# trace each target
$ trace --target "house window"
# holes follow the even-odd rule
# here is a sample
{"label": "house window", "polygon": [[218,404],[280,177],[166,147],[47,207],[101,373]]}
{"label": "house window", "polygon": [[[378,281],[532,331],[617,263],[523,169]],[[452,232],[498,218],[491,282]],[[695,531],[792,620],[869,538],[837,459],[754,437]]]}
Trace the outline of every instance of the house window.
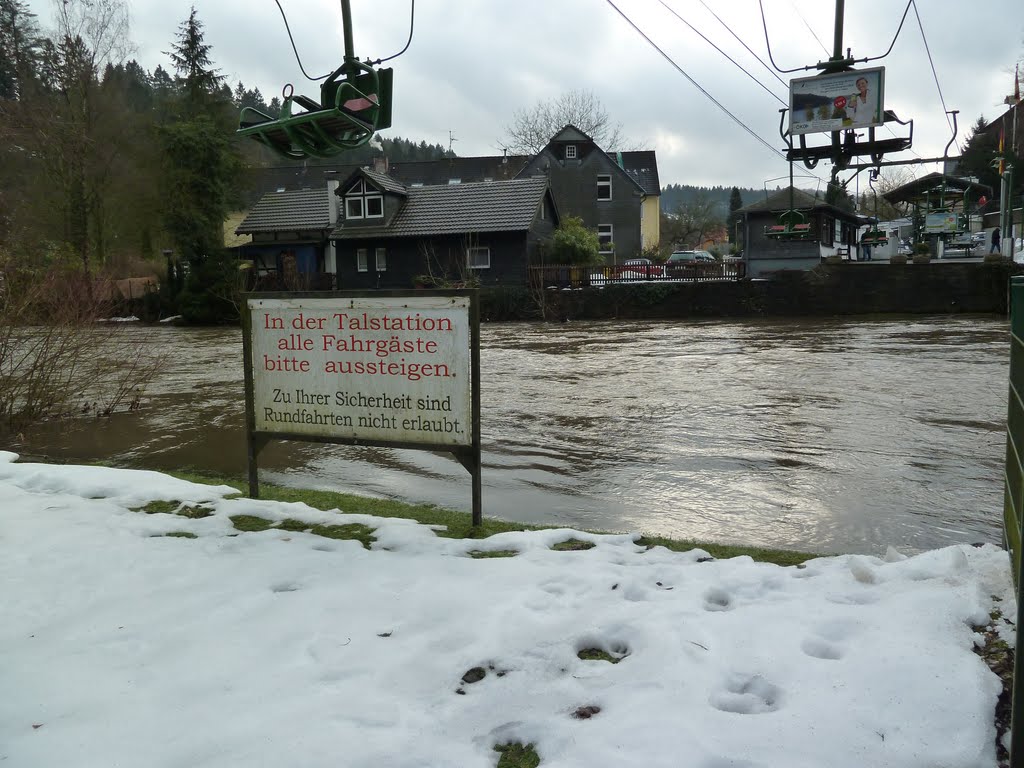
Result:
{"label": "house window", "polygon": [[357,272],[368,272],[368,251],[364,247],[356,250],[357,262]]}
{"label": "house window", "polygon": [[613,238],[613,226],[610,224],[599,224],[598,228],[599,251],[603,254],[608,254],[612,253],[614,249]]}
{"label": "house window", "polygon": [[461,178],[450,178],[448,181],[448,185],[456,185],[461,183]]}
{"label": "house window", "polygon": [[822,245],[832,245],[832,232],[833,230],[832,219],[822,216],[821,239]]}
{"label": "house window", "polygon": [[566,159],[577,159],[577,149],[576,145],[569,144],[565,148],[565,155]]}
{"label": "house window", "polygon": [[608,201],[612,200],[612,196],[611,175],[597,175],[597,200],[602,201]]}
{"label": "house window", "polygon": [[375,249],[375,261],[376,271],[382,272],[387,270],[386,249],[387,248],[379,247]]}
{"label": "house window", "polygon": [[490,269],[490,251],[489,247],[470,247],[467,251],[467,255],[468,267],[472,269]]}
{"label": "house window", "polygon": [[347,197],[345,203],[346,219],[363,219],[363,197],[355,197],[353,198]]}
{"label": "house window", "polygon": [[380,192],[360,179],[345,192],[345,213],[346,219],[383,218],[383,198]]}

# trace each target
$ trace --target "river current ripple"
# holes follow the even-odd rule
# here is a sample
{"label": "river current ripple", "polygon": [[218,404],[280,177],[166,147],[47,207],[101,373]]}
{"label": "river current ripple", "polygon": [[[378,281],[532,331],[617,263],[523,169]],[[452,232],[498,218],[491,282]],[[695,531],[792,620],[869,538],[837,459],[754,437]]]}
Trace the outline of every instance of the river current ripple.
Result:
{"label": "river current ripple", "polygon": [[[562,324],[484,324],[481,357],[484,514],[511,520],[830,552],[882,553],[889,544],[908,552],[965,542],[999,542],[1008,364],[1008,323],[1000,318],[965,316],[696,322],[573,322]],[[238,329],[136,328],[130,330],[170,356],[169,371],[149,389],[143,411],[67,422],[40,430],[21,451],[66,460],[105,460],[153,468],[193,467],[242,475],[245,467],[241,340]],[[261,478],[287,484],[333,489],[469,510],[469,475],[449,454],[278,441],[261,453]]]}

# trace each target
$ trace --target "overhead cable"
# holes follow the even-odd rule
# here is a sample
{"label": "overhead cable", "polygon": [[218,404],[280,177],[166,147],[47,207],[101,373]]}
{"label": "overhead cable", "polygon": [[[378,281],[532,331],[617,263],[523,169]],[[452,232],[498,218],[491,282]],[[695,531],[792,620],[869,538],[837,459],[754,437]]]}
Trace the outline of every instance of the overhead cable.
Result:
{"label": "overhead cable", "polygon": [[[910,0],[911,4],[913,5],[930,65],[934,81],[936,85],[941,104],[951,131],[953,131],[953,126],[949,115],[949,111],[946,105],[930,50],[923,27],[917,5],[915,0]],[[958,151],[962,152],[958,142],[956,142]]]}
{"label": "overhead cable", "polygon": [[716,99],[684,70],[625,14],[612,0],[605,1],[639,34],[656,50],[681,74],[696,88],[738,125],[772,153],[786,161],[785,155],[766,141]]}
{"label": "overhead cable", "polygon": [[704,7],[725,29],[729,31],[740,44],[772,74],[784,87],[788,88],[790,86],[765,62],[737,35],[730,25],[726,24],[704,0],[699,0]]}
{"label": "overhead cable", "polygon": [[691,24],[681,16],[663,0],[659,0],[659,3],[667,10],[726,58],[776,100],[784,106],[788,106],[787,102],[778,96],[747,70]]}

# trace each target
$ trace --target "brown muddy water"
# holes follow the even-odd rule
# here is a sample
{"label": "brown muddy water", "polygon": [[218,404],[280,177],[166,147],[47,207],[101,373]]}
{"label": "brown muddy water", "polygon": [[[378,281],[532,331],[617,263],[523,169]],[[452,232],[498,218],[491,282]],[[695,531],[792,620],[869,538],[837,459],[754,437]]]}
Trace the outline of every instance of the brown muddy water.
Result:
{"label": "brown muddy water", "polygon": [[[889,544],[910,552],[961,542],[999,542],[1008,364],[1008,323],[994,317],[914,317],[887,319],[683,322],[602,322],[557,324],[487,324],[482,329],[483,498],[485,515],[517,521],[658,534],[826,552],[882,553]],[[240,330],[135,327],[130,330],[172,360],[164,377],[149,388],[142,411],[49,424],[12,450],[66,461],[111,461],[125,465],[161,469],[189,467],[244,476],[245,456]],[[469,474],[448,454],[278,441],[260,454],[262,480],[470,509]]]}

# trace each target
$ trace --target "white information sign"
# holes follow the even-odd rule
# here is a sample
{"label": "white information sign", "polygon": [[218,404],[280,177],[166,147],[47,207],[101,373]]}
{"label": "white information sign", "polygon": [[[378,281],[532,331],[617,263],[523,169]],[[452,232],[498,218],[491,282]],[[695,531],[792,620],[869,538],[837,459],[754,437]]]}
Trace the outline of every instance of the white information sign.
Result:
{"label": "white information sign", "polygon": [[470,298],[462,296],[384,296],[367,298],[249,298],[254,417],[255,432],[439,446],[443,449],[473,445]]}

